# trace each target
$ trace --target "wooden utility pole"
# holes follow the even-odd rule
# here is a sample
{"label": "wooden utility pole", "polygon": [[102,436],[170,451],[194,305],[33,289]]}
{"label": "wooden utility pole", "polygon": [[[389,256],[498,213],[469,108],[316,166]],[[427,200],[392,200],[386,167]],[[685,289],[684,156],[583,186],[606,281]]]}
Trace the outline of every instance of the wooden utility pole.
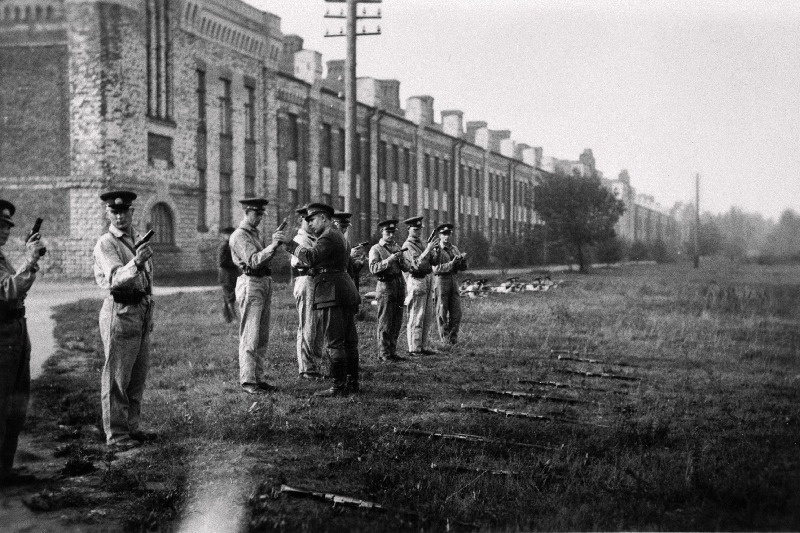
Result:
{"label": "wooden utility pole", "polygon": [[357,29],[357,21],[364,19],[381,19],[380,7],[375,13],[369,13],[364,9],[362,15],[358,14],[358,3],[378,4],[383,0],[324,0],[333,3],[346,3],[346,10],[333,13],[329,10],[325,13],[325,18],[338,19],[346,19],[346,31],[337,33],[326,32],[325,37],[347,37],[344,80],[345,116],[345,177],[348,188],[344,210],[351,210],[355,200],[357,165],[356,156],[359,146],[357,127],[356,44],[357,36],[380,35],[381,31],[378,25],[376,31],[367,31],[365,26],[360,33]]}
{"label": "wooden utility pole", "polygon": [[695,214],[695,221],[694,244],[694,268],[699,269],[700,253],[699,248],[700,216],[699,197],[700,177],[698,172],[696,175],[696,181]]}

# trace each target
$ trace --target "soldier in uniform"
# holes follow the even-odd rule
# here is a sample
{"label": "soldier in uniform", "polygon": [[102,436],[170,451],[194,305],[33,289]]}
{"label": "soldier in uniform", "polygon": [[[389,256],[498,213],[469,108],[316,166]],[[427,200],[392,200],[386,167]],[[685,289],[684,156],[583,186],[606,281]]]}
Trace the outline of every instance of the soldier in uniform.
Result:
{"label": "soldier in uniform", "polygon": [[235,228],[231,227],[227,227],[220,232],[220,241],[217,250],[218,281],[221,287],[223,295],[223,318],[228,323],[232,322],[237,316],[235,290],[236,281],[241,272],[233,261],[230,250],[229,239]]}
{"label": "soldier in uniform", "polygon": [[135,245],[140,237],[132,225],[134,210],[131,203],[138,197],[135,193],[125,190],[102,193],[99,198],[106,203],[106,214],[110,224],[107,232],[100,237],[94,249],[94,277],[99,286],[110,291],[110,295],[104,300],[99,317],[99,327],[105,355],[105,362],[101,377],[101,399],[103,427],[108,445],[122,450],[137,446],[155,436],[140,428],[141,405],[149,364],[149,354],[153,307],[152,290],[153,268],[151,258],[153,254],[149,244]]}
{"label": "soldier in uniform", "polygon": [[407,333],[408,351],[411,356],[436,354],[436,352],[427,348],[429,330],[434,315],[433,296],[433,281],[431,259],[431,255],[439,239],[433,239],[426,246],[421,239],[423,216],[416,216],[405,220],[404,224],[408,225],[408,237],[403,245],[406,262],[409,268],[405,275],[407,292],[405,303],[408,310]]}
{"label": "soldier in uniform", "polygon": [[364,250],[362,247],[352,247],[347,231],[351,225],[351,220],[352,214],[348,212],[335,212],[333,218],[334,226],[344,235],[350,252],[350,259],[348,263],[348,273],[353,280],[357,289],[360,287],[360,273],[366,261]]}
{"label": "soldier in uniform", "polygon": [[400,246],[394,240],[398,219],[387,219],[378,224],[382,236],[379,242],[370,249],[369,256],[369,269],[377,278],[378,323],[377,330],[378,343],[380,348],[379,357],[382,361],[396,361],[404,359],[397,354],[397,341],[401,328],[404,313],[405,283],[402,273],[409,270]]}
{"label": "soldier in uniform", "polygon": [[261,198],[247,198],[239,201],[244,209],[244,217],[239,226],[230,237],[230,246],[233,259],[243,273],[236,281],[236,296],[240,314],[239,343],[239,379],[243,391],[252,394],[274,390],[275,387],[265,382],[265,365],[268,345],[272,286],[270,263],[285,236],[283,231],[277,230],[272,235],[270,244],[266,243],[259,229],[268,200]]}
{"label": "soldier in uniform", "polygon": [[454,224],[444,223],[437,227],[440,241],[432,253],[433,272],[435,276],[434,284],[438,326],[441,342],[456,345],[462,313],[458,285],[455,274],[466,269],[466,254],[460,253],[457,247],[450,242]]}
{"label": "soldier in uniform", "polygon": [[25,265],[16,270],[11,267],[1,249],[7,242],[11,229],[15,225],[12,219],[16,207],[9,201],[0,200],[0,337],[2,341],[0,345],[0,486],[32,480],[12,470],[19,435],[25,421],[30,394],[30,355],[31,349],[25,317],[24,300],[35,279],[39,260],[44,250],[38,233],[30,236],[26,243]]}
{"label": "soldier in uniform", "polygon": [[[299,376],[304,379],[321,379],[322,375],[319,370],[319,363],[324,352],[324,332],[322,321],[318,320],[317,314],[313,308],[313,288],[311,282],[311,270],[309,266],[293,255],[290,260],[293,283],[293,291],[299,316],[297,336],[297,355],[299,370]],[[295,210],[300,219],[300,228],[293,239],[299,246],[311,249],[318,238],[312,232],[308,222],[305,218],[308,212],[306,207],[301,207]]]}
{"label": "soldier in uniform", "polygon": [[340,231],[333,226],[332,219],[335,210],[330,206],[320,203],[312,203],[307,206],[307,219],[317,239],[312,247],[306,248],[293,241],[286,243],[287,250],[313,269],[313,306],[324,326],[326,346],[330,357],[330,371],[334,386],[315,394],[323,397],[342,396],[359,392],[359,369],[358,336],[354,318],[361,298],[346,270],[350,254],[345,238]]}

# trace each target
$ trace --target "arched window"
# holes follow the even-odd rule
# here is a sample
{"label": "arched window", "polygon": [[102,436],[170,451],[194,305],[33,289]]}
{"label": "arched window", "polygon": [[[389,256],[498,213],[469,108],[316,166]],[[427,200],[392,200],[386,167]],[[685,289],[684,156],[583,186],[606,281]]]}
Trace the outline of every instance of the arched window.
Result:
{"label": "arched window", "polygon": [[156,203],[151,210],[151,227],[154,231],[154,235],[151,242],[154,244],[175,245],[174,236],[174,229],[172,213],[168,205],[164,203]]}

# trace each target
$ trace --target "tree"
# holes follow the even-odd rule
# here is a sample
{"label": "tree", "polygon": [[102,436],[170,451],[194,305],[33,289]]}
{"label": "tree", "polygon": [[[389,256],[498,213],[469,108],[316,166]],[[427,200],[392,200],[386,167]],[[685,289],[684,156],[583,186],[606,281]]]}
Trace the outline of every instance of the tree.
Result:
{"label": "tree", "polygon": [[581,271],[586,271],[590,259],[584,252],[584,247],[615,237],[614,226],[624,212],[624,203],[616,198],[611,191],[605,188],[597,175],[587,177],[558,173],[544,175],[535,191],[535,209],[553,233],[557,235],[572,247]]}

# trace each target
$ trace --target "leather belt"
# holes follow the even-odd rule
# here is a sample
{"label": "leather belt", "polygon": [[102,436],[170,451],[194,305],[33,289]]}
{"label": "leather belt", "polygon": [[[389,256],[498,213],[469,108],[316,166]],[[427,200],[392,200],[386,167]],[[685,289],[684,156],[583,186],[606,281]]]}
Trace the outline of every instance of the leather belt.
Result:
{"label": "leather belt", "polygon": [[3,309],[0,315],[0,323],[10,323],[18,319],[24,318],[26,313],[25,307],[20,308]]}
{"label": "leather belt", "polygon": [[344,272],[343,270],[339,269],[320,267],[321,268],[314,268],[313,271],[314,274],[329,273],[340,273]]}
{"label": "leather belt", "polygon": [[148,296],[148,293],[144,292],[111,292],[111,295],[115,303],[118,303],[124,305],[138,305],[144,298]]}
{"label": "leather belt", "polygon": [[412,278],[419,279],[425,279],[427,275],[428,274],[420,274],[412,273],[411,276]]}
{"label": "leather belt", "polygon": [[452,272],[448,272],[446,273],[437,273],[434,275],[441,277],[452,276],[453,274]]}
{"label": "leather belt", "polygon": [[394,281],[399,279],[402,280],[402,275],[394,275],[392,276],[385,276],[387,277],[380,276],[376,276],[377,280],[386,283]]}

